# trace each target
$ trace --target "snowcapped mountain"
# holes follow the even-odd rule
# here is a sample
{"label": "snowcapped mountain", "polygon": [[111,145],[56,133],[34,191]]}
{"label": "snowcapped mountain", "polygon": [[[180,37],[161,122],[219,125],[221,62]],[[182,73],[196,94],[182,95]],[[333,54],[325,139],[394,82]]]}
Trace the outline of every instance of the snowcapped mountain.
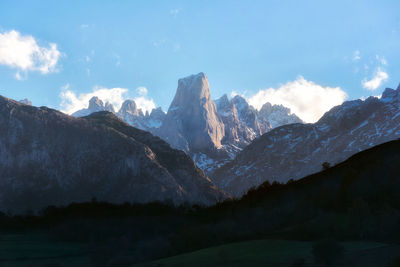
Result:
{"label": "snowcapped mountain", "polygon": [[115,114],[130,125],[140,129],[148,131],[162,138],[170,144],[173,148],[180,149],[191,155],[199,167],[208,173],[233,159],[237,153],[259,136],[275,127],[291,123],[303,122],[287,108],[266,103],[259,112],[247,102],[245,98],[238,95],[230,99],[225,94],[214,102],[210,94],[210,86],[206,75],[203,72],[180,79],[176,93],[166,115],[160,108],[155,109],[149,114],[141,111],[133,100],[126,100],[122,105],[119,111],[115,112],[111,104],[107,103],[104,105],[102,101],[96,97],[91,98],[88,109],[80,110],[71,115],[78,117],[82,117],[98,111],[109,111]]}
{"label": "snowcapped mountain", "polygon": [[[33,107],[0,96],[0,211],[24,212],[28,209],[36,210],[51,205],[66,205],[72,202],[90,201],[94,197],[101,201],[116,203],[131,202],[144,202],[171,200],[176,204],[186,202],[208,205],[226,197],[195,164],[189,156],[181,151],[173,149],[164,141],[147,132],[130,126],[109,112],[97,112],[83,118],[76,118],[45,107]],[[101,104],[98,100],[92,104]]]}
{"label": "snowcapped mountain", "polygon": [[82,117],[87,116],[95,112],[104,111],[108,111],[114,114],[130,125],[142,130],[153,132],[155,129],[160,127],[166,115],[160,107],[152,110],[150,114],[148,113],[144,114],[142,110],[137,108],[137,106],[134,100],[125,100],[122,105],[119,111],[117,113],[114,107],[111,103],[107,102],[104,104],[102,100],[97,97],[92,97],[89,102],[88,108],[86,109],[79,110],[71,115],[77,117]]}
{"label": "snowcapped mountain", "polygon": [[250,106],[244,98],[238,95],[231,99],[224,95],[214,102],[211,98],[210,93],[210,88],[207,77],[204,73],[198,73],[179,80],[178,87],[174,100],[171,104],[166,117],[161,127],[153,132],[170,143],[173,148],[182,149],[192,156],[198,166],[208,173],[221,166],[234,158],[236,154],[253,140],[271,129],[269,119],[274,118],[273,125],[279,125],[294,122],[302,122],[296,116],[290,113],[290,110],[283,107],[275,106],[270,110],[260,114],[257,110]]}
{"label": "snowcapped mountain", "polygon": [[250,188],[258,185],[267,180],[272,181],[286,182],[290,179],[298,179],[306,175],[320,171],[322,162],[327,162],[331,165],[337,164],[352,155],[360,151],[371,147],[400,137],[400,86],[395,90],[387,88],[380,99],[374,97],[370,97],[364,101],[360,100],[348,101],[331,109],[317,122],[313,124],[291,124],[275,128],[255,140],[238,154],[235,159],[218,169],[212,176],[213,180],[220,188],[237,196],[241,195]]}
{"label": "snowcapped mountain", "polygon": [[273,105],[267,102],[262,107],[257,114],[258,120],[261,127],[269,126],[271,128],[262,129],[260,130],[264,133],[273,128],[288,124],[297,123],[303,123],[301,119],[294,114],[292,114],[290,109],[281,105]]}
{"label": "snowcapped mountain", "polygon": [[79,110],[72,114],[72,116],[77,117],[81,117],[90,115],[92,113],[102,111],[108,111],[114,113],[115,113],[113,105],[108,102],[105,105],[102,100],[95,96],[89,100],[89,105],[87,109],[83,109]]}

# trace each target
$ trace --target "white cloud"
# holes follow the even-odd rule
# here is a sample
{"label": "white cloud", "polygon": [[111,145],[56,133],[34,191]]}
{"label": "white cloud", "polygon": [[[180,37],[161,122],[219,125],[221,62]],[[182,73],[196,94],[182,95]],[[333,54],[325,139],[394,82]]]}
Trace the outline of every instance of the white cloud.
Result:
{"label": "white cloud", "polygon": [[133,99],[135,102],[138,108],[139,109],[143,109],[141,110],[145,113],[147,111],[150,113],[152,109],[156,108],[156,106],[153,100],[154,99],[150,99],[143,96],[141,96]]}
{"label": "white cloud", "polygon": [[64,113],[71,114],[76,111],[87,107],[90,99],[95,96],[99,97],[104,103],[109,102],[118,110],[121,106],[123,102],[127,97],[128,89],[124,88],[107,88],[95,87],[92,92],[88,93],[82,93],[78,95],[74,92],[69,89],[69,84],[62,87],[60,95],[61,101],[60,108]]}
{"label": "white cloud", "polygon": [[341,104],[347,97],[347,94],[339,87],[324,87],[311,81],[308,81],[301,76],[300,76],[294,81],[285,83],[278,88],[277,89],[271,88],[261,90],[254,95],[248,98],[250,105],[254,106],[255,108],[260,109],[264,103],[269,102],[273,104],[281,104],[291,109],[291,111],[300,117],[304,122],[316,122],[323,114],[334,106]]}
{"label": "white cloud", "polygon": [[356,50],[353,55],[353,61],[357,61],[361,59],[360,52],[359,50]]}
{"label": "white cloud", "polygon": [[153,100],[153,99],[147,97],[148,91],[146,87],[141,86],[136,89],[136,93],[140,96],[133,99],[134,100],[138,108],[139,109],[143,109],[141,110],[145,113],[146,111],[151,112],[152,109],[156,108],[156,106]]}
{"label": "white cloud", "polygon": [[[21,35],[18,31],[12,30],[4,33],[0,33],[0,64],[8,66],[25,72],[32,71],[38,71],[44,74],[57,71],[56,66],[61,54],[61,52],[57,49],[57,45],[53,43],[49,43],[48,47],[40,47],[34,37],[27,35]],[[21,78],[21,74],[17,72],[16,77],[17,79]]]}
{"label": "white cloud", "polygon": [[389,77],[389,75],[379,67],[378,67],[373,77],[369,80],[368,81],[365,77],[362,81],[362,85],[365,89],[373,91],[374,90],[375,90],[383,84]]}
{"label": "white cloud", "polygon": [[[128,93],[128,89],[124,88],[109,88],[95,87],[91,93],[85,93],[77,94],[70,89],[70,84],[65,84],[67,85],[62,86],[60,95],[61,101],[60,106],[60,110],[67,114],[71,114],[81,109],[87,108],[89,101],[92,97],[96,96],[104,102],[104,103],[109,102],[113,105],[116,110],[119,110],[122,104],[125,100],[129,99]],[[145,87],[139,87],[135,90],[140,96],[133,98],[136,103],[138,108],[144,112],[149,111],[150,113],[152,109],[156,107],[154,101],[146,96],[148,91]]]}
{"label": "white cloud", "polygon": [[137,88],[136,91],[139,95],[143,96],[147,95],[148,91],[146,87],[141,86]]}

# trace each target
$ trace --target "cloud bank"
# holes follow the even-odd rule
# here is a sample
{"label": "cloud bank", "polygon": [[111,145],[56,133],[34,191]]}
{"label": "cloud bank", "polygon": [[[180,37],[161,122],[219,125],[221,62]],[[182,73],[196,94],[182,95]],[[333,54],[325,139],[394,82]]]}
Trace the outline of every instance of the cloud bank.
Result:
{"label": "cloud bank", "polygon": [[310,123],[316,122],[323,114],[334,106],[341,104],[347,97],[347,94],[339,87],[324,87],[311,81],[308,81],[301,76],[300,76],[294,81],[285,83],[278,88],[273,88],[263,89],[259,91],[254,95],[248,98],[249,103],[257,109],[260,109],[264,103],[269,102],[272,104],[281,104],[287,107],[304,121]]}
{"label": "cloud bank", "polygon": [[[60,110],[65,113],[71,114],[81,109],[87,108],[89,101],[92,97],[96,96],[100,99],[105,103],[108,102],[112,104],[117,111],[119,110],[125,100],[129,99],[128,92],[129,94],[129,90],[125,88],[105,88],[97,86],[93,88],[93,91],[89,93],[83,93],[77,94],[69,89],[69,84],[67,84],[61,88],[60,99],[61,97]],[[144,87],[139,87],[136,91],[141,95],[132,99],[136,102],[138,108],[144,112],[149,111],[150,113],[152,109],[156,107],[154,100],[147,97],[147,89]]]}
{"label": "cloud bank", "polygon": [[53,43],[49,43],[48,47],[39,46],[35,38],[29,35],[22,35],[18,32],[14,30],[8,32],[0,33],[0,64],[5,65],[9,67],[18,69],[16,76],[17,80],[22,78],[20,71],[24,72],[33,71],[38,71],[43,74],[57,71],[56,66],[61,54],[61,52],[57,49],[57,45]]}
{"label": "cloud bank", "polygon": [[375,72],[372,78],[368,80],[369,79],[363,79],[362,84],[363,87],[368,90],[373,91],[380,87],[389,77],[389,75],[379,67]]}

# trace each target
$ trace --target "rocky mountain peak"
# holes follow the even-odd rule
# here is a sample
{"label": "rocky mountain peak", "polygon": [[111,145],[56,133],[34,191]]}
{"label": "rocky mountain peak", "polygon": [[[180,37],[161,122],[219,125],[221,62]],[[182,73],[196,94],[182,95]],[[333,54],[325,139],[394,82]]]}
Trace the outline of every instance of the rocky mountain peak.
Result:
{"label": "rocky mountain peak", "polygon": [[261,114],[265,116],[268,116],[275,112],[280,112],[285,113],[289,115],[291,114],[291,110],[289,108],[285,107],[282,105],[272,105],[271,103],[267,102],[260,108],[259,114]]}
{"label": "rocky mountain peak", "polygon": [[202,72],[200,72],[200,73],[183,78],[179,79],[178,82],[178,87],[177,92],[175,97],[179,96],[182,98],[188,97],[189,98],[206,98],[206,99],[210,98],[210,90],[208,80],[206,75]]}
{"label": "rocky mountain peak", "polygon": [[260,114],[263,113],[266,115],[270,115],[268,114],[272,113],[273,109],[273,107],[271,103],[267,102],[261,107],[261,108],[259,112]]}
{"label": "rocky mountain peak", "polygon": [[120,111],[118,112],[122,114],[120,115],[130,114],[135,116],[139,116],[139,111],[136,104],[134,100],[125,100],[122,105]]}
{"label": "rocky mountain peak", "polygon": [[241,96],[239,95],[237,95],[232,98],[232,103],[234,103],[236,107],[239,112],[245,112],[249,109],[253,109],[252,108],[245,99]]}
{"label": "rocky mountain peak", "polygon": [[[82,117],[90,115],[92,113],[101,111],[105,111],[106,109],[102,100],[96,96],[93,96],[89,101],[89,103],[88,108],[82,109],[77,111],[72,114],[72,116],[77,117]],[[109,109],[111,104],[110,104],[106,107]]]}
{"label": "rocky mountain peak", "polygon": [[164,111],[163,111],[161,107],[157,107],[159,108],[152,109],[152,110],[149,116],[152,117],[156,118],[160,118],[162,120],[166,115]]}
{"label": "rocky mountain peak", "polygon": [[106,111],[108,111],[112,113],[116,113],[115,112],[114,106],[109,102],[106,102],[104,109]]}
{"label": "rocky mountain peak", "polygon": [[[297,123],[302,123],[302,120],[294,114],[292,114],[290,109],[281,105],[273,105],[267,101],[258,112],[259,123],[263,133],[269,130],[269,129],[278,127],[286,124]],[[269,128],[262,128],[269,124]]]}
{"label": "rocky mountain peak", "polygon": [[384,102],[392,102],[396,100],[399,100],[400,98],[399,91],[400,93],[400,83],[396,90],[390,88],[386,88],[382,94],[381,101]]}
{"label": "rocky mountain peak", "polygon": [[89,104],[88,109],[93,112],[103,111],[104,109],[104,105],[103,101],[96,96],[94,96],[89,100]]}
{"label": "rocky mountain peak", "polygon": [[251,140],[258,136],[262,134],[262,133],[257,117],[257,111],[251,106],[248,103],[242,96],[236,95],[231,101],[235,106],[237,110],[238,114],[240,120],[243,121],[248,128],[251,132]]}
{"label": "rocky mountain peak", "polygon": [[224,95],[219,98],[220,99],[215,100],[215,103],[217,107],[218,111],[221,110],[222,110],[231,105],[231,102],[229,100],[227,95],[225,93]]}
{"label": "rocky mountain peak", "polygon": [[212,150],[221,146],[221,141],[224,136],[224,125],[220,117],[217,112],[215,104],[211,98],[209,84],[206,75],[202,72],[196,75],[192,75],[185,78],[179,79],[176,94],[170,106],[161,130],[161,136],[169,142],[173,147],[193,151]]}

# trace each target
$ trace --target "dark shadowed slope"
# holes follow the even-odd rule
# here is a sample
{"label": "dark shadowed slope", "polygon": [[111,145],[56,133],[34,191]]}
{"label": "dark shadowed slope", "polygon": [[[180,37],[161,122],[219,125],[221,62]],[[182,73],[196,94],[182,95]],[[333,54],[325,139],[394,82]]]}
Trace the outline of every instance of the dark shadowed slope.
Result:
{"label": "dark shadowed slope", "polygon": [[116,203],[128,202],[142,202],[171,200],[175,203],[186,202],[204,204],[213,204],[224,196],[195,165],[192,160],[183,153],[172,149],[164,142],[148,133],[131,128],[113,115],[106,112],[83,118],[75,118],[45,107],[38,108],[22,104],[0,96],[0,209],[22,211],[39,208],[50,205],[58,205],[89,200],[93,198]]}
{"label": "dark shadowed slope", "polygon": [[332,165],[341,162],[353,154],[371,147],[400,137],[400,87],[396,90],[386,89],[381,98],[370,97],[364,101],[360,100],[350,101],[344,103],[331,109],[317,122],[313,124],[291,124],[276,128],[258,138],[237,155],[233,161],[223,166],[211,175],[215,183],[222,189],[239,197],[250,188],[258,185],[265,181],[271,181],[285,182],[291,179],[298,179],[312,173],[320,171],[322,162],[328,162]]}

